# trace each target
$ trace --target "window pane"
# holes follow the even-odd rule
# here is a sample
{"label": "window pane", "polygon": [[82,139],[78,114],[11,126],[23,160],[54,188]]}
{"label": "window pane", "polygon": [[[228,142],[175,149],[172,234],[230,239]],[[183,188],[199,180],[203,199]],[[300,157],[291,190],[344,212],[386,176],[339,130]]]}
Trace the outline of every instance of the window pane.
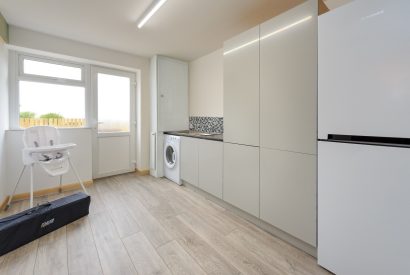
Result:
{"label": "window pane", "polygon": [[80,68],[61,65],[54,64],[50,63],[37,61],[25,59],[23,65],[25,74],[30,74],[34,75],[51,77],[67,79],[73,80],[77,80],[82,81],[82,69]]}
{"label": "window pane", "polygon": [[25,128],[37,125],[49,125],[59,127],[85,127],[85,87],[70,86],[42,83],[25,81],[20,81],[19,84],[20,108],[20,127]]}
{"label": "window pane", "polygon": [[98,73],[98,132],[130,132],[130,78]]}

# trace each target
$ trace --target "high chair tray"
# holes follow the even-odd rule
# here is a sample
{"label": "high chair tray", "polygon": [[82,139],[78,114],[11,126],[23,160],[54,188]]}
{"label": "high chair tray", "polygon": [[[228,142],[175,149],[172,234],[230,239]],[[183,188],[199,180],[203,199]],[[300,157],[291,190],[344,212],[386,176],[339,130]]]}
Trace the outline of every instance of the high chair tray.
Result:
{"label": "high chair tray", "polygon": [[73,143],[67,143],[65,144],[60,144],[51,146],[33,147],[23,148],[24,152],[29,153],[49,153],[57,151],[66,150],[74,148],[77,145]]}

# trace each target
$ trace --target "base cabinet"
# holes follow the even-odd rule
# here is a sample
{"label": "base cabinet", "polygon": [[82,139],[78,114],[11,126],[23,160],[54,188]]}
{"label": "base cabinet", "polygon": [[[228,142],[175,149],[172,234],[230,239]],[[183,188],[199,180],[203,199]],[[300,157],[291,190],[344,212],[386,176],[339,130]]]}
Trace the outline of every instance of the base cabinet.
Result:
{"label": "base cabinet", "polygon": [[198,140],[194,138],[185,137],[181,137],[181,162],[180,160],[181,168],[181,179],[193,185],[198,186]]}
{"label": "base cabinet", "polygon": [[278,228],[313,246],[316,246],[316,160],[317,156],[270,149],[261,148],[260,165],[260,218]]}
{"label": "base cabinet", "polygon": [[248,146],[228,143],[224,143],[224,164],[223,199],[227,202],[259,218],[259,147]]}
{"label": "base cabinet", "polygon": [[198,186],[205,191],[219,198],[222,198],[223,161],[223,143],[214,141],[204,140],[198,140],[198,144],[199,152],[198,157],[199,169]]}
{"label": "base cabinet", "polygon": [[181,179],[219,198],[222,198],[223,161],[223,142],[186,137],[181,137]]}

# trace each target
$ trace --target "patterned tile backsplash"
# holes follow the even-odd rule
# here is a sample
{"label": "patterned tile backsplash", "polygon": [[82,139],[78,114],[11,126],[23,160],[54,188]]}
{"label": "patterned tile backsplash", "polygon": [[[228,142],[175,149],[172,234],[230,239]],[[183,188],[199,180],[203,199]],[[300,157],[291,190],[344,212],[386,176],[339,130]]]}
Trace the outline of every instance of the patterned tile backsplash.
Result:
{"label": "patterned tile backsplash", "polygon": [[189,129],[193,131],[203,132],[208,133],[223,133],[223,117],[202,117],[192,116],[190,117],[189,118]]}

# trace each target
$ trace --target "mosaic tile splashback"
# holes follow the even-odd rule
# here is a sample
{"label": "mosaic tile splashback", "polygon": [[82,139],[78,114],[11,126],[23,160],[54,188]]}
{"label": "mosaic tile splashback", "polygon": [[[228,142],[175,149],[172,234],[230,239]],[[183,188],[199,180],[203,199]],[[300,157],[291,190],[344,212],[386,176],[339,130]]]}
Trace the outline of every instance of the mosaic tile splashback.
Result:
{"label": "mosaic tile splashback", "polygon": [[208,133],[223,133],[223,117],[203,117],[191,116],[189,119],[189,129],[193,131],[203,132]]}

